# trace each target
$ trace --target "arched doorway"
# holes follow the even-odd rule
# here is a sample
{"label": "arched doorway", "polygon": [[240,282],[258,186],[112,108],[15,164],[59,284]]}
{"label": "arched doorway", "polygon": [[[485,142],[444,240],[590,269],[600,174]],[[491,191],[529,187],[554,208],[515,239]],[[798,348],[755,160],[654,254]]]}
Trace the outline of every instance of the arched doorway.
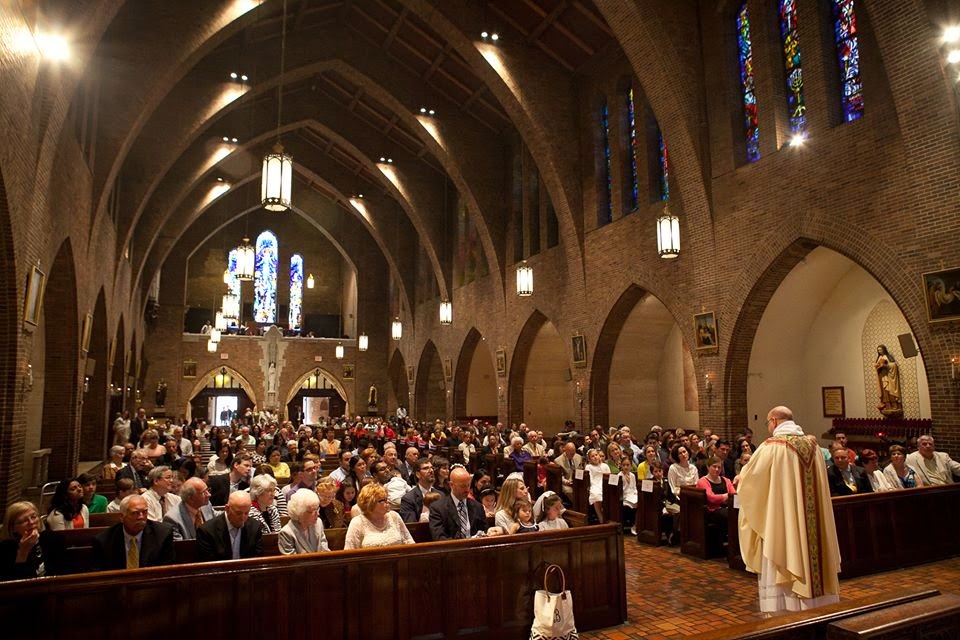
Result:
{"label": "arched doorway", "polygon": [[85,460],[102,460],[113,438],[110,432],[111,421],[107,418],[108,406],[108,378],[107,365],[108,345],[107,318],[105,304],[105,291],[101,288],[92,314],[89,318],[85,315],[82,325],[81,344],[89,340],[85,363],[83,386],[84,392],[81,419],[80,459]]}
{"label": "arched doorway", "polygon": [[534,311],[521,330],[513,355],[509,372],[510,406],[510,418],[513,423],[525,422],[532,428],[544,431],[546,436],[562,431],[565,420],[573,420],[579,424],[581,420],[579,410],[575,405],[575,396],[568,354],[565,344],[554,324],[539,311]]}
{"label": "arched doorway", "polygon": [[301,424],[315,425],[328,418],[348,415],[349,408],[346,399],[346,393],[342,385],[333,374],[323,369],[316,368],[301,375],[288,394],[286,402],[287,419],[292,421],[297,427]]}
{"label": "arched doorway", "polygon": [[904,355],[898,336],[905,335],[915,344],[910,327],[902,312],[881,284],[863,268],[845,256],[825,247],[817,247],[792,262],[786,273],[780,276],[772,293],[757,313],[759,319],[753,334],[745,378],[747,421],[759,440],[767,436],[764,421],[769,408],[781,404],[789,406],[807,433],[820,436],[832,428],[832,418],[823,416],[823,387],[843,387],[846,418],[882,418],[878,409],[879,387],[874,366],[878,344],[885,345],[898,364],[905,418],[928,418],[932,415],[923,355]]}
{"label": "arched doorway", "polygon": [[457,363],[454,381],[454,415],[459,420],[471,420],[475,418],[496,422],[498,413],[497,375],[494,366],[494,361],[488,345],[476,328],[471,328],[467,335],[461,348]]}
{"label": "arched doorway", "polygon": [[388,389],[388,411],[396,411],[397,407],[403,406],[409,409],[410,402],[408,374],[404,359],[399,349],[395,349],[390,359],[388,367],[389,388]]}
{"label": "arched doorway", "polygon": [[669,311],[658,298],[633,284],[624,292],[611,309],[600,333],[593,362],[591,388],[594,423],[606,427],[627,423],[642,435],[654,424],[669,427],[697,428],[699,424],[699,409],[694,366],[690,352],[683,340],[681,329]]}
{"label": "arched doorway", "polygon": [[199,378],[191,392],[187,408],[187,419],[203,418],[211,425],[228,425],[232,419],[243,416],[247,409],[252,409],[257,403],[249,382],[235,370],[229,367],[222,366],[211,370]]}
{"label": "arched doorway", "polygon": [[47,274],[47,282],[41,311],[44,337],[44,365],[43,410],[41,426],[41,447],[52,449],[49,464],[49,478],[63,478],[74,474],[79,460],[79,378],[78,374],[79,334],[75,269],[70,239],[63,242]]}
{"label": "arched doorway", "polygon": [[431,421],[437,419],[446,419],[446,395],[447,387],[439,354],[433,342],[429,339],[424,346],[417,369],[415,390],[416,396],[416,416],[419,421]]}

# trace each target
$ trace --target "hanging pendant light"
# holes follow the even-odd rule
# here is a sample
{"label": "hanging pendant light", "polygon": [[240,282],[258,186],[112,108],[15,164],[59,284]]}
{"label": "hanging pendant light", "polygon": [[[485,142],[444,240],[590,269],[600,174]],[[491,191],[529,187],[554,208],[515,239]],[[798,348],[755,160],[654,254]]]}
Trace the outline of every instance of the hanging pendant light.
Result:
{"label": "hanging pendant light", "polygon": [[671,213],[669,209],[669,205],[665,204],[662,214],[657,218],[657,237],[658,253],[661,258],[666,259],[673,259],[678,257],[680,253],[680,237],[679,218]]}
{"label": "hanging pendant light", "polygon": [[225,331],[227,328],[227,321],[222,311],[217,311],[215,317],[214,328],[221,332]]}
{"label": "hanging pendant light", "polygon": [[517,267],[516,288],[518,296],[523,297],[531,296],[533,292],[533,269],[524,261]]}
{"label": "hanging pendant light", "polygon": [[344,348],[342,344],[343,343],[338,343],[335,350],[335,356],[338,360],[342,360],[344,357]]}
{"label": "hanging pendant light", "polygon": [[214,328],[210,332],[209,337],[209,341],[215,343],[219,343],[221,340],[221,330]]}
{"label": "hanging pendant light", "polygon": [[312,273],[308,275],[307,280],[307,288],[310,289],[314,289],[315,285],[315,280],[313,275]]}
{"label": "hanging pendant light", "polygon": [[242,281],[252,281],[254,278],[255,256],[255,250],[248,237],[244,237],[236,249],[237,253],[237,265],[235,274],[236,278]]}
{"label": "hanging pendant light", "polygon": [[284,0],[281,27],[281,42],[280,73],[278,87],[277,131],[277,141],[272,151],[264,157],[262,168],[261,201],[264,208],[270,211],[281,212],[288,210],[291,205],[291,193],[293,168],[292,157],[284,151],[281,141],[280,131],[282,120],[282,106],[286,40],[287,2]]}
{"label": "hanging pendant light", "polygon": [[439,315],[440,324],[446,326],[452,324],[452,302],[445,300],[440,302]]}
{"label": "hanging pendant light", "polygon": [[207,345],[207,350],[209,353],[213,353],[217,352],[218,347],[218,343],[211,341],[213,340],[208,340]]}
{"label": "hanging pendant light", "polygon": [[393,340],[398,341],[402,338],[402,324],[398,316],[392,321],[391,334]]}
{"label": "hanging pendant light", "polygon": [[362,352],[367,351],[369,339],[366,333],[361,333],[358,337],[358,350]]}
{"label": "hanging pendant light", "polygon": [[223,296],[222,301],[222,314],[225,321],[231,321],[236,322],[239,318],[239,314],[240,302],[239,297],[228,293]]}

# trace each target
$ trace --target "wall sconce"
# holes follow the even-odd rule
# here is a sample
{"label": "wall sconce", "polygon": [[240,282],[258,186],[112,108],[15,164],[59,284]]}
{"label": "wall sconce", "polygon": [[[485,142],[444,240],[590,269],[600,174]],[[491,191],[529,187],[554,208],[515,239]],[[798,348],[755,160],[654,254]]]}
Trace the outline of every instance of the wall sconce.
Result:
{"label": "wall sconce", "polygon": [[710,373],[705,374],[705,391],[707,396],[708,402],[708,406],[712,407],[713,399],[713,383],[712,381],[715,376],[711,371]]}
{"label": "wall sconce", "polygon": [[954,355],[951,359],[951,380],[957,381],[958,366],[960,363],[960,357]]}
{"label": "wall sconce", "polygon": [[498,400],[500,401],[504,400],[504,392],[503,387],[502,385],[498,385],[497,393],[498,395]]}
{"label": "wall sconce", "polygon": [[86,376],[84,377],[83,390],[84,394],[88,393],[89,392],[90,380],[90,376]]}
{"label": "wall sconce", "polygon": [[28,391],[32,391],[34,383],[34,380],[32,368],[32,364],[27,363],[25,380],[26,384],[26,388]]}

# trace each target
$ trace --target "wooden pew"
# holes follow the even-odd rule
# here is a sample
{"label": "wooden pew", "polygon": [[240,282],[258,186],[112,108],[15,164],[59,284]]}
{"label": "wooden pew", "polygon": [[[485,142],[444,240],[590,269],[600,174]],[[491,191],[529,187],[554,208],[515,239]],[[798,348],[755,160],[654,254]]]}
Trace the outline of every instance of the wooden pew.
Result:
{"label": "wooden pew", "polygon": [[952,593],[939,595],[848,618],[829,624],[827,628],[827,640],[860,640],[897,637],[908,638],[960,638],[960,596]]}
{"label": "wooden pew", "polygon": [[[529,637],[534,593],[541,583],[546,564],[557,563],[566,570],[567,587],[574,595],[574,611],[579,631],[619,625],[627,620],[625,574],[622,535],[614,524],[524,535],[428,543],[404,546],[107,572],[0,583],[0,613],[6,620],[32,620],[30,626],[8,626],[7,638],[68,637],[72,640],[158,637],[158,626],[141,622],[156,614],[157,602],[171,603],[163,612],[163,629],[188,629],[193,637],[318,637],[317,617],[303,614],[303,602],[319,602],[338,615],[323,616],[322,637],[373,640],[416,637],[521,639]],[[428,594],[456,594],[456,601],[470,606],[424,606]],[[103,616],[88,616],[91,607],[107,603],[124,603]],[[277,595],[264,607],[263,593]],[[171,598],[171,594],[183,593],[188,584],[190,595]],[[236,615],[256,609],[257,615]]]}
{"label": "wooden pew", "polygon": [[[577,511],[584,513],[588,513],[590,508],[589,499],[589,473],[585,470],[575,470],[573,480],[573,494],[571,500],[572,508]],[[581,477],[577,478],[578,472]]]}
{"label": "wooden pew", "polygon": [[537,469],[538,465],[535,461],[526,461],[524,464],[524,469],[523,473],[524,479],[524,483],[527,487],[530,493],[531,502],[535,501],[544,491],[538,484],[538,473]]}
{"label": "wooden pew", "polygon": [[[604,522],[622,523],[623,519],[622,492],[622,477],[618,474],[604,474],[603,481],[603,506]],[[611,477],[616,478],[616,484],[611,485],[609,481]]]}
{"label": "wooden pew", "polygon": [[552,462],[547,465],[546,472],[547,477],[546,482],[546,490],[552,491],[559,496],[563,496],[562,484],[563,476],[563,471],[561,467]]}
{"label": "wooden pew", "polygon": [[[840,621],[875,612],[887,611],[892,612],[901,611],[912,603],[919,602],[939,596],[939,591],[932,589],[900,589],[894,592],[852,600],[848,600],[803,612],[788,613],[755,622],[732,626],[722,626],[713,631],[698,635],[696,640],[823,640],[836,638],[829,635],[829,628]],[[896,637],[914,637],[905,635]]]}
{"label": "wooden pew", "polygon": [[663,508],[662,501],[662,493],[664,489],[655,482],[651,492],[646,492],[640,487],[636,519],[637,538],[639,542],[659,546],[662,542],[662,534],[671,532],[662,530],[662,512]]}
{"label": "wooden pew", "polygon": [[[960,539],[954,534],[960,527],[960,484],[946,485],[831,498],[842,562],[840,578],[844,579],[929,562],[960,555]],[[739,537],[729,536],[728,565],[732,568],[744,569],[739,547]],[[731,508],[728,526],[735,529],[739,511]]]}
{"label": "wooden pew", "polygon": [[705,559],[723,554],[723,536],[728,532],[730,521],[737,517],[737,512],[732,511],[733,496],[728,496],[727,502],[728,512],[727,526],[722,531],[708,525],[706,490],[693,487],[683,486],[680,493],[680,526],[681,552]]}
{"label": "wooden pew", "polygon": [[118,512],[107,512],[105,513],[100,513],[90,514],[90,524],[91,528],[104,527],[108,527],[120,521],[122,515]]}

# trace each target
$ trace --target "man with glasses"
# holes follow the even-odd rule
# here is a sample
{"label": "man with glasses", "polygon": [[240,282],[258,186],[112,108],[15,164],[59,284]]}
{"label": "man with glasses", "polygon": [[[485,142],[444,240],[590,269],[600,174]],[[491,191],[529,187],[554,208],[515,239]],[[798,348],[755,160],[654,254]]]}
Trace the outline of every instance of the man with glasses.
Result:
{"label": "man with glasses", "polygon": [[180,494],[181,503],[176,509],[169,511],[164,517],[164,522],[171,525],[174,530],[174,540],[189,540],[196,539],[196,532],[198,528],[208,521],[212,520],[216,515],[209,503],[210,493],[206,484],[202,479],[194,477],[185,481],[181,487]]}
{"label": "man with glasses", "polygon": [[740,497],[739,524],[741,554],[748,570],[759,575],[760,611],[767,614],[782,611],[800,611],[838,602],[840,558],[826,469],[815,438],[805,435],[800,427],[793,422],[793,414],[787,407],[777,406],[768,413],[767,422],[770,437],[757,448],[748,464],[741,469],[738,491]]}
{"label": "man with glasses", "polygon": [[151,483],[151,488],[142,494],[148,505],[148,519],[155,522],[161,522],[167,513],[174,510],[180,506],[181,498],[171,492],[174,478],[174,473],[169,466],[159,466],[152,469],[148,477]]}
{"label": "man with glasses", "polygon": [[315,488],[319,470],[320,469],[319,462],[316,456],[312,454],[308,454],[302,462],[298,481],[288,486],[284,493],[286,500],[289,501],[293,494],[300,489],[308,489],[313,491]]}
{"label": "man with glasses", "polygon": [[424,497],[427,493],[433,492],[434,474],[433,466],[430,460],[422,457],[417,464],[416,476],[417,484],[402,496],[399,513],[404,522],[418,522],[422,513]]}

